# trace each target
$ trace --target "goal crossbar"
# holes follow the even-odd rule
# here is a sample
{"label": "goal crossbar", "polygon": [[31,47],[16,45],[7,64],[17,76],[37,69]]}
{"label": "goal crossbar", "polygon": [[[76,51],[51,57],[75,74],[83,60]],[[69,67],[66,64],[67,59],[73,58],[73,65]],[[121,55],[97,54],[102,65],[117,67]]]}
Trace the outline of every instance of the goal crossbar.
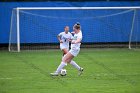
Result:
{"label": "goal crossbar", "polygon": [[140,9],[140,6],[137,6],[133,7],[18,7],[15,9],[24,10],[35,10],[36,9],[40,10],[49,9],[47,10],[52,9],[59,9],[57,10],[62,9],[68,10],[71,9],[103,9],[101,10],[108,9]]}

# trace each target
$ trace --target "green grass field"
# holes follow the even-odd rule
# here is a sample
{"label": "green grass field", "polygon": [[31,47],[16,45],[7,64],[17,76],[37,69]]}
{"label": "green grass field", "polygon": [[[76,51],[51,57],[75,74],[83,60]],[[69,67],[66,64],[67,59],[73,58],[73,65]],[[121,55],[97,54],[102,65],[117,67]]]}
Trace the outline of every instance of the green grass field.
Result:
{"label": "green grass field", "polygon": [[74,58],[74,59],[78,64],[84,68],[84,73],[80,76],[77,75],[78,71],[70,65],[66,67],[68,75],[64,77],[60,76],[56,77],[52,77],[48,74],[54,71],[60,63],[61,59],[61,54],[62,54],[60,50],[56,50],[36,51],[25,51],[18,53],[12,53],[5,51],[0,51],[0,93],[140,93],[140,50],[117,49],[116,49],[81,49],[81,51],[78,57]]}

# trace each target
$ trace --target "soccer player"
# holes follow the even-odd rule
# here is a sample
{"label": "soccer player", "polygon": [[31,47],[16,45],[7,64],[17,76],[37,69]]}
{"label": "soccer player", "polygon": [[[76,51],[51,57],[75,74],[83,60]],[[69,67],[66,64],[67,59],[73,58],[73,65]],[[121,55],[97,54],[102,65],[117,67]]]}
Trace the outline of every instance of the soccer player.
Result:
{"label": "soccer player", "polygon": [[60,48],[63,52],[63,57],[67,52],[68,54],[69,48],[69,43],[71,40],[73,36],[72,35],[69,31],[69,26],[65,26],[64,31],[64,32],[59,33],[57,37],[60,43]]}
{"label": "soccer player", "polygon": [[69,52],[63,57],[61,62],[57,69],[54,73],[49,73],[53,76],[58,76],[61,71],[61,69],[63,69],[66,65],[67,67],[67,63],[69,63],[76,68],[77,68],[78,72],[79,70],[79,74],[80,76],[83,71],[83,68],[81,67],[74,61],[72,59],[78,55],[80,51],[80,48],[82,37],[81,27],[79,23],[75,24],[73,27],[74,33],[75,33],[73,38],[71,42],[71,48]]}

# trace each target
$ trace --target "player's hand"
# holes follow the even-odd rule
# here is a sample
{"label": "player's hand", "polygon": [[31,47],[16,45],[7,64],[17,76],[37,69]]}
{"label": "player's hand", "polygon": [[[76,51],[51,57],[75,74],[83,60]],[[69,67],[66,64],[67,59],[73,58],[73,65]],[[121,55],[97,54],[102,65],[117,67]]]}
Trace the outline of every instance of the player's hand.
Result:
{"label": "player's hand", "polygon": [[72,41],[71,44],[76,44],[75,41]]}
{"label": "player's hand", "polygon": [[74,30],[72,33],[71,31],[71,34],[75,34]]}
{"label": "player's hand", "polygon": [[63,43],[63,41],[61,40],[58,42]]}
{"label": "player's hand", "polygon": [[73,39],[68,39],[70,38],[66,39],[71,42],[72,40]]}

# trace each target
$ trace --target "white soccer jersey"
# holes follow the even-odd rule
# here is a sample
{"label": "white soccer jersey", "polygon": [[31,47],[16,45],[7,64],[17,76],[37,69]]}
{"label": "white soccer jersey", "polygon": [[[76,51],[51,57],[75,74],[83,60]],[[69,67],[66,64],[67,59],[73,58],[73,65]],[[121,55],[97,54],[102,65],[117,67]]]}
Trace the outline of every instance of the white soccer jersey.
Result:
{"label": "white soccer jersey", "polygon": [[61,33],[57,35],[60,36],[60,40],[61,39],[63,43],[60,43],[60,48],[62,49],[66,48],[69,49],[69,43],[68,39],[72,39],[72,37],[73,37],[71,33],[69,32],[66,34],[65,32],[61,32]]}
{"label": "white soccer jersey", "polygon": [[[74,35],[73,40],[72,38],[72,42],[77,40],[79,37],[82,41],[82,32],[80,31],[79,33],[75,34]],[[71,44],[71,49],[79,49],[81,44],[82,43],[77,43],[75,44]]]}

